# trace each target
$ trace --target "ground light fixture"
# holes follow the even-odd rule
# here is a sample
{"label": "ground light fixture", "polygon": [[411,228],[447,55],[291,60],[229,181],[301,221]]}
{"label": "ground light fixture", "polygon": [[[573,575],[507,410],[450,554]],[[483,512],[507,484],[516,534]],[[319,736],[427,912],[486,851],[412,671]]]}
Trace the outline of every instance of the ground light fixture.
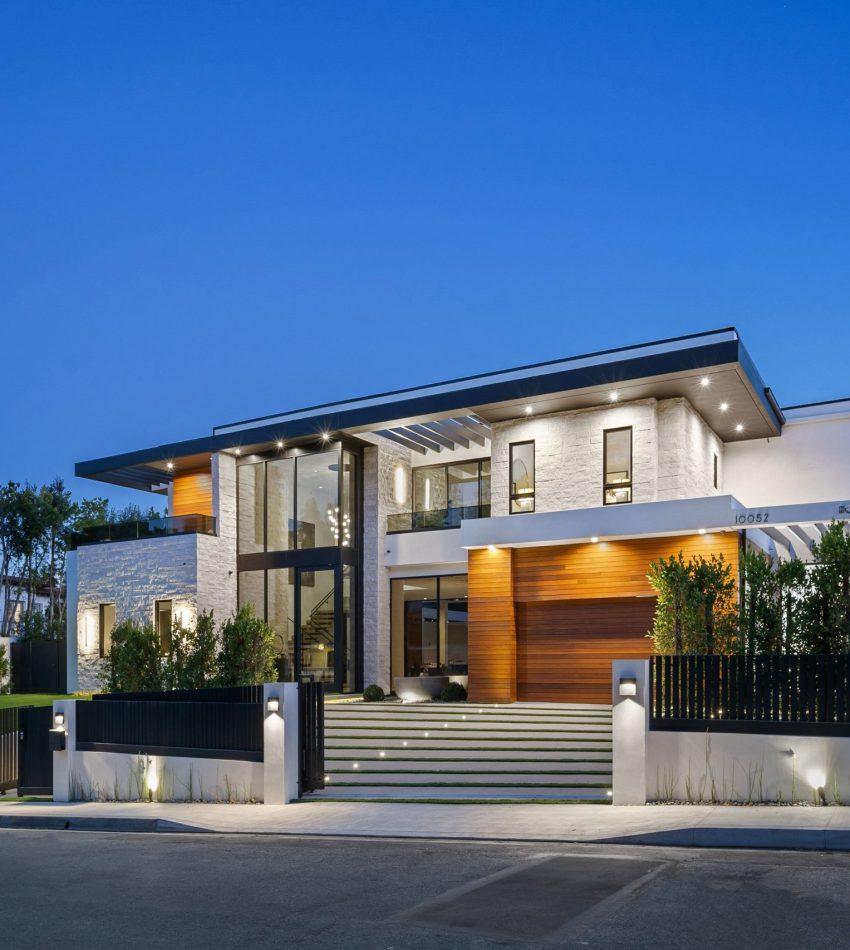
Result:
{"label": "ground light fixture", "polygon": [[275,696],[270,696],[267,700],[266,707],[268,713],[278,713],[280,708],[280,702],[279,697]]}
{"label": "ground light fixture", "polygon": [[637,679],[633,677],[621,677],[619,680],[619,696],[636,696],[637,692]]}
{"label": "ground light fixture", "polygon": [[807,779],[816,793],[821,805],[827,805],[825,792],[826,776],[822,770],[816,769],[812,769],[807,774]]}

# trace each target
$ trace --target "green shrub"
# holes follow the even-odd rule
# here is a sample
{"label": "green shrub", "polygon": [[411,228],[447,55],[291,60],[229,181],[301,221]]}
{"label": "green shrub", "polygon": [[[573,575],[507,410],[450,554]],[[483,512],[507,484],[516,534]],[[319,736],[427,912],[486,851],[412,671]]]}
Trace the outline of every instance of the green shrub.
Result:
{"label": "green shrub", "polygon": [[218,670],[217,659],[217,638],[214,620],[212,613],[203,612],[198,618],[194,626],[184,627],[180,621],[176,620],[173,626],[169,653],[165,660],[164,669],[164,685],[166,689],[198,689],[208,687],[214,684]]}
{"label": "green shrub", "polygon": [[443,689],[440,696],[441,701],[451,703],[467,701],[467,690],[462,684],[450,681]]}
{"label": "green shrub", "polygon": [[163,664],[161,659],[159,638],[151,624],[143,626],[130,619],[117,623],[112,632],[111,645],[102,675],[103,687],[110,692],[157,691],[163,689]]}
{"label": "green shrub", "polygon": [[276,680],[274,644],[275,633],[264,620],[256,617],[251,606],[245,606],[238,611],[234,617],[227,620],[220,627],[221,648],[218,658],[218,668],[217,685],[224,686],[256,685]]}
{"label": "green shrub", "polygon": [[383,689],[377,684],[371,684],[364,689],[363,696],[364,701],[369,702],[382,702],[385,698],[385,694]]}

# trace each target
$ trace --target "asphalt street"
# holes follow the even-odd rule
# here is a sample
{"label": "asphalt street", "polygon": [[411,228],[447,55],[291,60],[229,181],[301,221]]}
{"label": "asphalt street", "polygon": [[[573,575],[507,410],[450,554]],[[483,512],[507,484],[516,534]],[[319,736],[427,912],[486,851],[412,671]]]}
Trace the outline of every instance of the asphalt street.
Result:
{"label": "asphalt street", "polygon": [[452,841],[10,830],[0,832],[0,947],[9,950],[54,946],[67,950],[109,948],[365,948],[383,950],[508,947],[621,948],[793,950],[848,947],[850,936],[850,855],[841,853],[705,850],[583,845],[550,846]]}

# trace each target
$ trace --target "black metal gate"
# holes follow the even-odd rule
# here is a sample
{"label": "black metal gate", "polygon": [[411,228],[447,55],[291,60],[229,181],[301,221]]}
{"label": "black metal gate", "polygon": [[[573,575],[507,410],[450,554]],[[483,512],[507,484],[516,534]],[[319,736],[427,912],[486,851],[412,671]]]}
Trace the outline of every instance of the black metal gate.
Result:
{"label": "black metal gate", "polygon": [[300,682],[299,690],[299,794],[302,795],[308,792],[324,788],[324,687],[323,683]]}
{"label": "black metal gate", "polygon": [[0,794],[17,787],[18,783],[19,714],[18,708],[0,709]]}
{"label": "black metal gate", "polygon": [[41,707],[23,707],[19,709],[18,784],[18,795],[50,796],[53,792],[53,755],[49,747],[49,734],[52,724],[53,710],[51,705]]}

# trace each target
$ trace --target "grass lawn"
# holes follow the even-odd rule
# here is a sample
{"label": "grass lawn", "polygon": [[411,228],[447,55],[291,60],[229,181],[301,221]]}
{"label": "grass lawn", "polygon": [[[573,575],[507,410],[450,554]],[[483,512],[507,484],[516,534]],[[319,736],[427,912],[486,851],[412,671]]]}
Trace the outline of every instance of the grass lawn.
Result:
{"label": "grass lawn", "polygon": [[80,694],[75,697],[65,694],[5,694],[0,696],[0,709],[27,706],[43,706],[52,705],[53,701],[59,699],[73,698],[82,699],[91,699],[90,694]]}

